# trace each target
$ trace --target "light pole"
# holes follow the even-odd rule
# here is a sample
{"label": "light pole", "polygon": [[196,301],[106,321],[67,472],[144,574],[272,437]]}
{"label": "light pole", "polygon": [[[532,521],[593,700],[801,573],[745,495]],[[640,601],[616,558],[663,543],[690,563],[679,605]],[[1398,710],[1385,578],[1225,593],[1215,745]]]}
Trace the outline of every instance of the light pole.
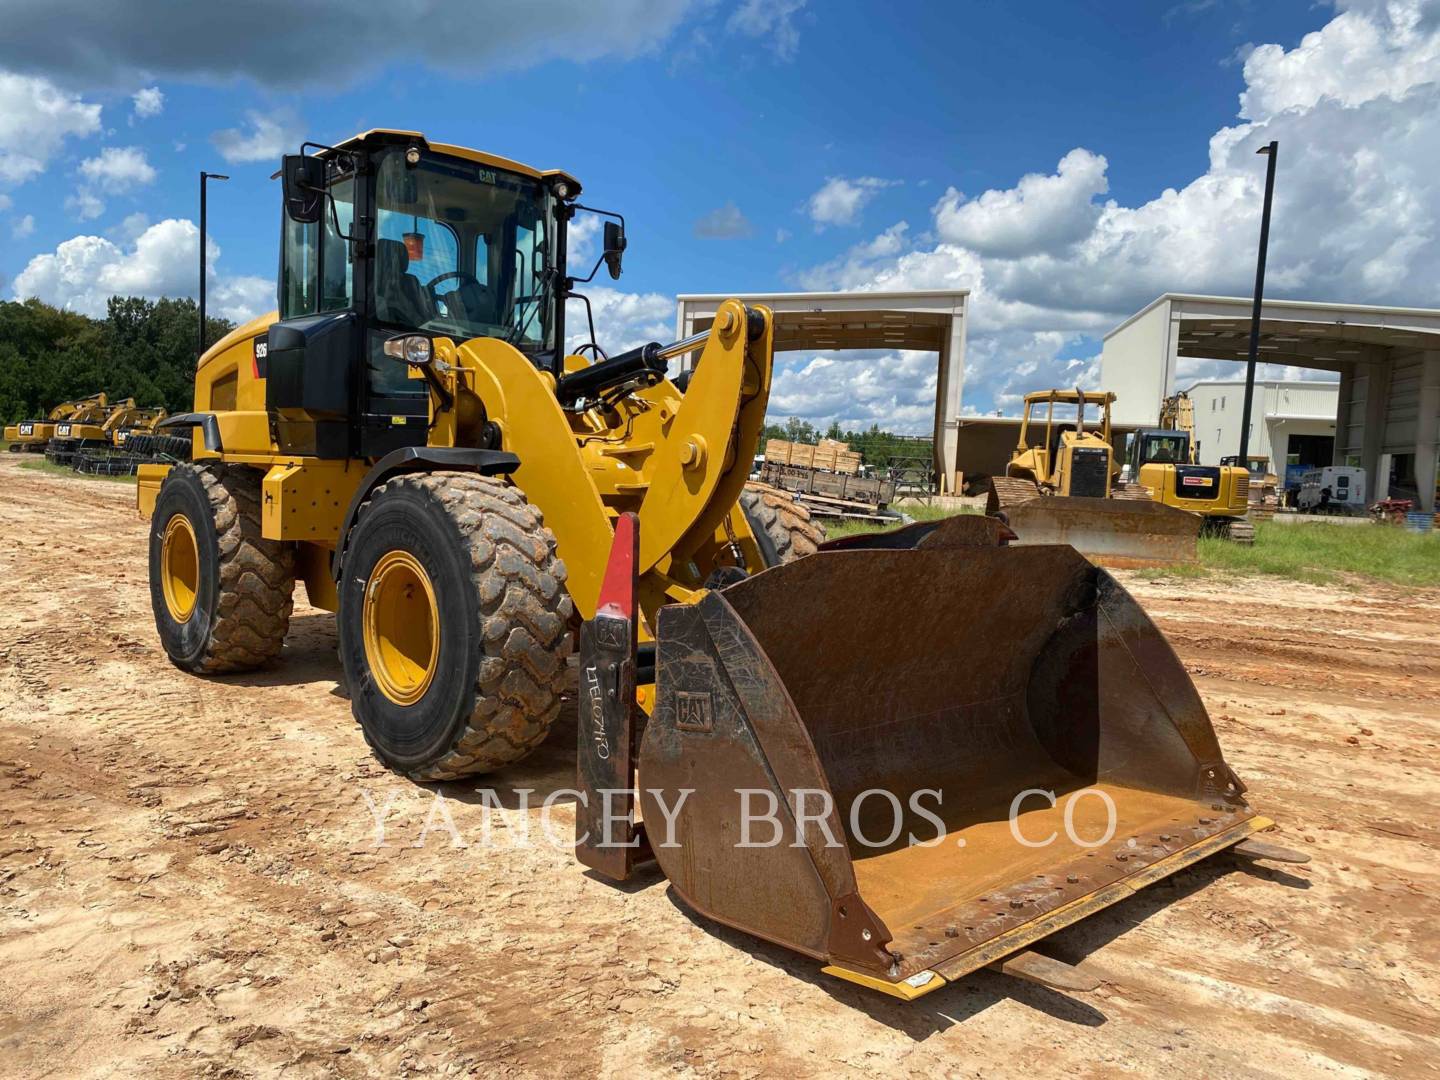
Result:
{"label": "light pole", "polygon": [[1261,314],[1272,202],[1279,142],[1273,140],[1256,151],[1268,157],[1264,195],[1249,343],[1247,370],[1243,403],[1238,465],[1249,468],[1248,451],[1252,406],[1260,333]]}
{"label": "light pole", "polygon": [[206,248],[207,224],[207,202],[206,198],[207,182],[212,179],[222,181],[230,179],[228,175],[208,173],[202,170],[200,174],[199,249],[199,273],[198,306],[199,321],[197,359],[204,354],[206,343],[206,297],[207,275]]}

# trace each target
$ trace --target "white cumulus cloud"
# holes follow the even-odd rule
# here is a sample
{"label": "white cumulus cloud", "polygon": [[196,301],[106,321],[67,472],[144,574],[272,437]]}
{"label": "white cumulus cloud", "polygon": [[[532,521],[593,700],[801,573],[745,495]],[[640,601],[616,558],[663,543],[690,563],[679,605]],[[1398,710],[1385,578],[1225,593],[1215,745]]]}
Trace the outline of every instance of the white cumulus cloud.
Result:
{"label": "white cumulus cloud", "polygon": [[303,126],[289,110],[281,110],[269,114],[254,110],[246,110],[246,128],[223,129],[214,133],[210,140],[228,163],[271,162],[278,166],[280,157],[287,152],[297,152],[303,137]]}
{"label": "white cumulus cloud", "polygon": [[868,176],[856,178],[831,177],[811,196],[807,203],[808,213],[818,230],[831,226],[845,226],[857,224],[862,209],[884,188],[896,185],[900,182]]}
{"label": "white cumulus cloud", "polygon": [[132,97],[134,118],[151,118],[161,114],[164,107],[165,95],[157,86],[139,89]]}
{"label": "white cumulus cloud", "polygon": [[130,191],[137,187],[148,185],[155,180],[158,172],[149,164],[144,151],[136,147],[105,147],[98,156],[83,160],[79,167],[80,175],[106,193],[116,194]]}
{"label": "white cumulus cloud", "polygon": [[81,221],[92,220],[100,217],[104,212],[106,207],[104,201],[87,189],[79,189],[65,200],[65,208]]}
{"label": "white cumulus cloud", "polygon": [[[12,290],[16,300],[36,297],[48,303],[95,317],[104,317],[110,296],[177,297],[195,295],[199,233],[190,220],[166,219],[148,227],[124,246],[104,237],[80,234],[59,244],[53,252],[36,255],[14,279]],[[213,274],[210,289],[216,298],[215,313],[240,321],[274,307],[273,284],[261,291],[258,278]],[[221,251],[212,239],[207,245],[207,261],[213,272]]]}
{"label": "white cumulus cloud", "polygon": [[[613,355],[653,341],[667,342],[673,339],[675,323],[675,301],[672,297],[656,293],[631,293],[604,286],[581,286],[593,309],[598,344],[608,354]],[[571,351],[590,340],[584,304],[577,300],[570,300],[566,309],[566,331],[567,345]]]}
{"label": "white cumulus cloud", "polygon": [[60,89],[46,78],[26,76],[0,70],[0,182],[21,183],[42,173],[67,138],[90,136],[100,130],[101,105],[84,102],[78,95]]}
{"label": "white cumulus cloud", "polygon": [[1063,156],[1054,175],[1029,174],[1012,189],[990,190],[970,201],[951,186],[933,209],[937,232],[943,239],[985,255],[1012,257],[1042,250],[1049,251],[1084,239],[1092,232],[1102,209],[1093,200],[1108,190],[1106,158],[1079,147]]}
{"label": "white cumulus cloud", "polygon": [[26,214],[13,224],[11,230],[12,237],[16,239],[26,239],[35,232],[35,220],[32,214]]}

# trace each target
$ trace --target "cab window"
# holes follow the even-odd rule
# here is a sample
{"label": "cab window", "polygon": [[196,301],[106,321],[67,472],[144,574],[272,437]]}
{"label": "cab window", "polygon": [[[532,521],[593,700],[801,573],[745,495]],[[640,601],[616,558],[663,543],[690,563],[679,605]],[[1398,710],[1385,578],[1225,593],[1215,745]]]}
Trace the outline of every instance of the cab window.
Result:
{"label": "cab window", "polygon": [[352,247],[343,237],[352,230],[355,184],[354,177],[342,171],[332,163],[329,167],[331,177],[329,190],[334,199],[334,214],[326,203],[322,222],[298,223],[285,216],[282,234],[280,317],[286,319],[328,311],[346,310],[354,305]]}

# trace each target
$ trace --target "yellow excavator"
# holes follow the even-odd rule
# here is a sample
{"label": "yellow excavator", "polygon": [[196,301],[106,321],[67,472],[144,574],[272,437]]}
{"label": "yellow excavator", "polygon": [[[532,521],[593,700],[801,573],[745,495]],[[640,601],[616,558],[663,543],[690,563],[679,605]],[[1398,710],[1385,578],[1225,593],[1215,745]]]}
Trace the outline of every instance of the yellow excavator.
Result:
{"label": "yellow excavator", "polygon": [[168,410],[162,406],[150,407],[132,409],[128,415],[122,417],[112,429],[110,435],[111,447],[115,450],[124,450],[133,447],[132,439],[152,435],[157,424],[168,416]]}
{"label": "yellow excavator", "polygon": [[1202,520],[1202,530],[1241,544],[1253,544],[1254,530],[1247,516],[1251,478],[1248,470],[1231,465],[1211,466],[1199,464],[1199,448],[1194,436],[1193,411],[1188,394],[1181,392],[1166,399],[1162,405],[1159,428],[1138,430],[1131,441],[1131,478],[1145,487],[1156,502],[1195,514]]}
{"label": "yellow excavator", "polygon": [[98,401],[79,410],[68,419],[58,422],[46,449],[47,460],[53,463],[73,465],[82,452],[99,450],[106,451],[111,447],[112,433],[118,428],[124,426],[137,410],[133,397],[116,402]]}
{"label": "yellow excavator", "polygon": [[[576,854],[601,875],[620,881],[653,859],[694,911],[809,956],[831,974],[908,1000],[987,965],[1054,985],[1095,985],[1083,973],[1030,951],[1036,940],[1222,849],[1257,858],[1297,858],[1253,836],[1271,824],[1252,809],[1220,750],[1200,697],[1162,635],[1116,581],[1066,546],[1011,547],[999,520],[972,515],[828,543],[783,492],[746,490],[772,384],[774,323],[770,310],[731,299],[692,338],[607,354],[587,324],[572,352],[565,307],[603,264],[617,278],[626,244],[622,218],[606,214],[602,252],[587,278],[569,264],[566,241],[581,189],[575,177],[391,129],[284,157],[279,310],[236,329],[200,357],[193,411],[161,422],[194,433],[193,462],[141,466],[137,503],[149,523],[150,592],[159,641],[175,665],[197,675],[247,670],[282,657],[297,579],[312,604],[337,613],[341,662],[358,726],[380,760],[418,781],[451,779],[513,765],[543,741],[567,693],[578,700]],[[670,363],[694,355],[689,377],[670,378]]]}
{"label": "yellow excavator", "polygon": [[[1200,519],[1157,502],[1141,486],[1120,484],[1121,466],[1113,449],[1111,419],[1114,393],[1076,389],[1038,391],[1026,395],[1017,444],[1003,477],[991,477],[987,500],[987,513],[1004,515],[1019,544],[1069,544],[1094,561],[1110,567],[1136,567],[1197,562],[1196,542],[1200,529]],[[1093,410],[1091,426],[1087,427],[1087,408]]]}
{"label": "yellow excavator", "polygon": [[97,409],[102,410],[106,407],[108,399],[104,392],[84,398],[64,402],[52,408],[45,419],[20,421],[5,428],[4,435],[11,452],[45,452],[55,433],[57,424]]}

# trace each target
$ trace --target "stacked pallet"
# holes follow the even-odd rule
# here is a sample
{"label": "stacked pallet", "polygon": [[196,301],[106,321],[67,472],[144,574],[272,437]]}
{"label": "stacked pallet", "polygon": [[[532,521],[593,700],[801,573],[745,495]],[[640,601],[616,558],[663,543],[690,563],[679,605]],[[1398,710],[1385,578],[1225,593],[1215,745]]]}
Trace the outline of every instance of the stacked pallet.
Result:
{"label": "stacked pallet", "polygon": [[856,475],[860,472],[861,455],[853,450],[844,442],[827,438],[814,445],[777,439],[766,440],[764,455],[766,462],[851,475]]}

